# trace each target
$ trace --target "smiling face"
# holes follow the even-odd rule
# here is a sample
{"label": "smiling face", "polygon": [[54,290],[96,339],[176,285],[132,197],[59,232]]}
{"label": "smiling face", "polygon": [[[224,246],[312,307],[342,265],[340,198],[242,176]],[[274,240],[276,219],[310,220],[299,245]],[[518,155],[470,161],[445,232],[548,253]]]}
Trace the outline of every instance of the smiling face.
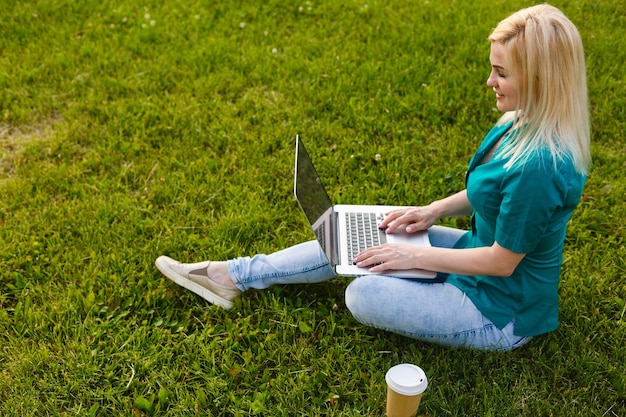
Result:
{"label": "smiling face", "polygon": [[492,88],[496,94],[497,108],[502,112],[515,111],[519,103],[519,98],[520,84],[510,68],[507,68],[505,64],[505,47],[500,43],[496,42],[492,42],[490,55],[491,71],[490,75],[487,81],[487,85]]}

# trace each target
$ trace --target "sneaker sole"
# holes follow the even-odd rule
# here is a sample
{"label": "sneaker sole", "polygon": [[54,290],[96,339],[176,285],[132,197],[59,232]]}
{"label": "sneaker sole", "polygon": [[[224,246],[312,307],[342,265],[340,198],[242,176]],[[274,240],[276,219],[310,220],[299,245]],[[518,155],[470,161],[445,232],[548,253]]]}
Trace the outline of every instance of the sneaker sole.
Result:
{"label": "sneaker sole", "polygon": [[225,309],[229,309],[233,307],[234,303],[219,296],[202,286],[182,276],[169,268],[167,263],[159,258],[156,260],[155,264],[158,270],[169,279],[184,288],[201,297],[212,304],[217,305]]}

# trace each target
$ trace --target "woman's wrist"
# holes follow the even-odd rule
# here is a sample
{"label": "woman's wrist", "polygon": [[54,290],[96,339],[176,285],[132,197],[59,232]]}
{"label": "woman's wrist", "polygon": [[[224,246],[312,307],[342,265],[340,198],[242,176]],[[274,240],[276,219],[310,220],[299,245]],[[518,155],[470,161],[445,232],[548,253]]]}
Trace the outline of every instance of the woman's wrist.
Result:
{"label": "woman's wrist", "polygon": [[438,220],[447,217],[453,217],[471,214],[471,206],[467,198],[466,192],[465,190],[443,199],[432,202],[427,207],[437,218]]}
{"label": "woman's wrist", "polygon": [[446,217],[445,204],[443,200],[437,200],[430,203],[430,204],[426,206],[426,210],[433,214],[436,218],[434,220],[435,222],[445,217]]}

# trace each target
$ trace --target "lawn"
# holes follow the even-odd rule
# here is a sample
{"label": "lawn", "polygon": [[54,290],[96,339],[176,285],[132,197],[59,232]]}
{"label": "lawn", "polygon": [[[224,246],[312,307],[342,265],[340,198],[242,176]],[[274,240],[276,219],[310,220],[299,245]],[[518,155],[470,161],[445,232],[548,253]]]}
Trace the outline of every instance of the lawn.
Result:
{"label": "lawn", "polygon": [[[492,91],[485,85],[489,70],[487,36],[500,19],[532,2],[508,0],[281,1],[165,0],[4,0],[0,15],[0,416],[384,416],[386,369],[403,361],[420,365],[430,380],[418,416],[626,416],[626,286],[625,282],[626,96],[625,3],[621,0],[554,0],[579,28],[586,48],[594,161],[582,200],[569,225],[562,270],[560,328],[519,350],[505,354],[446,349],[359,325],[343,304],[348,277],[313,286],[283,286],[245,294],[230,311],[223,311],[161,277],[153,263],[162,253],[187,262],[271,252],[313,237],[292,195],[294,136],[301,133],[335,203],[422,205],[463,188],[466,165],[483,136],[498,118]],[[446,225],[468,227],[467,218],[443,221]]]}

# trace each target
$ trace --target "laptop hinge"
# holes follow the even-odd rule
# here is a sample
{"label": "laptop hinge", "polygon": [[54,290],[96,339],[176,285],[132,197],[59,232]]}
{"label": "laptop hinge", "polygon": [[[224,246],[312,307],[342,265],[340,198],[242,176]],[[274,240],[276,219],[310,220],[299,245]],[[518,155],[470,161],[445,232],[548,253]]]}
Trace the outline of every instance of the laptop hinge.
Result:
{"label": "laptop hinge", "polygon": [[331,255],[332,256],[331,263],[332,266],[338,265],[340,262],[340,245],[338,233],[338,215],[333,208],[331,216],[332,224],[330,228],[330,232],[331,236],[330,242],[332,242]]}

